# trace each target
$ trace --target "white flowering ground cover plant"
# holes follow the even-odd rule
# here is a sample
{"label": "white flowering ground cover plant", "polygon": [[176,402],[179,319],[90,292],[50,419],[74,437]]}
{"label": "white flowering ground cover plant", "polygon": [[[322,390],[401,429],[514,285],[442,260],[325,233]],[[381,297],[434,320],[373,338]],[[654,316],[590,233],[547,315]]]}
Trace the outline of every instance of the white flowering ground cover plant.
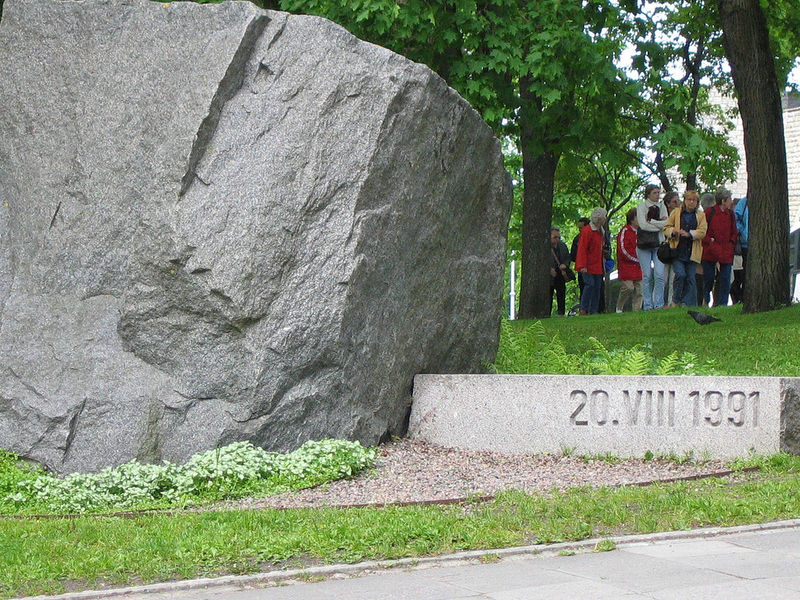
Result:
{"label": "white flowering ground cover plant", "polygon": [[167,462],[160,464],[144,464],[134,461],[96,473],[73,473],[62,478],[51,475],[40,469],[25,469],[18,465],[17,457],[9,453],[0,453],[0,513],[29,513],[33,512],[74,513],[155,507],[178,507],[246,496],[261,496],[316,486],[336,479],[349,478],[374,465],[377,451],[355,442],[328,439],[307,442],[296,451],[286,454],[268,452],[247,442],[239,442],[195,455],[182,466]]}

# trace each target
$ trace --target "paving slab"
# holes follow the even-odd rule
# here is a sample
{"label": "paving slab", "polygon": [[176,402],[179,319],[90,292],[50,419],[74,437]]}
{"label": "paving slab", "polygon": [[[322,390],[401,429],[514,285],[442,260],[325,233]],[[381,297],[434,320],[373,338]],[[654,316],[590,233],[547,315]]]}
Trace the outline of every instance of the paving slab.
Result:
{"label": "paving slab", "polygon": [[719,540],[682,540],[673,542],[651,543],[630,545],[625,547],[625,552],[644,555],[659,558],[670,558],[702,556],[706,555],[710,552],[719,555],[739,553],[753,553],[753,549],[727,541]]}
{"label": "paving slab", "polygon": [[[772,580],[774,583],[782,588],[786,588],[795,592],[800,592],[800,576],[792,575],[793,576],[774,578]],[[797,594],[797,597],[800,597],[800,594]]]}
{"label": "paving slab", "polygon": [[697,568],[689,564],[679,563],[670,560],[629,553],[623,548],[616,552],[585,554],[572,557],[561,557],[547,560],[548,566],[573,575],[579,578],[585,578],[624,587],[628,592],[647,593],[663,589],[677,589],[712,583],[734,582],[736,577],[709,569]]}
{"label": "paving slab", "polygon": [[529,589],[556,585],[573,582],[575,576],[552,569],[544,568],[539,558],[521,559],[516,558],[492,564],[475,565],[465,570],[463,566],[440,569],[432,569],[428,571],[439,580],[454,584],[473,592],[488,593],[499,588],[510,590],[517,589]]}
{"label": "paving slab", "polygon": [[769,550],[778,551],[788,555],[800,557],[800,544],[798,544],[797,536],[793,529],[785,531],[776,531],[767,536],[752,534],[752,533],[736,535],[725,537],[728,543],[756,550]]}
{"label": "paving slab", "polygon": [[779,586],[772,583],[759,581],[739,581],[730,583],[696,586],[688,588],[661,590],[656,592],[649,597],[654,600],[785,600],[797,600],[797,592]]}
{"label": "paving slab", "polygon": [[331,595],[325,598],[352,599],[368,598],[372,600],[415,600],[421,598],[425,598],[429,600],[458,600],[476,595],[475,591],[468,590],[451,582],[440,580],[436,574],[424,570],[419,571],[379,572],[372,573],[366,577],[332,580],[319,587]]}
{"label": "paving slab", "polygon": [[679,563],[706,573],[714,573],[727,575],[742,579],[761,579],[779,577],[800,572],[800,558],[788,556],[781,552],[771,551],[754,551],[744,554],[729,554],[725,555],[709,554],[701,556],[683,557],[677,557],[671,560],[672,563]]}
{"label": "paving slab", "polygon": [[628,590],[616,586],[598,582],[577,579],[566,583],[521,588],[488,593],[485,597],[494,600],[528,600],[539,598],[550,600],[572,600],[576,598],[582,598],[594,600],[628,598],[643,598],[647,596],[631,595]]}

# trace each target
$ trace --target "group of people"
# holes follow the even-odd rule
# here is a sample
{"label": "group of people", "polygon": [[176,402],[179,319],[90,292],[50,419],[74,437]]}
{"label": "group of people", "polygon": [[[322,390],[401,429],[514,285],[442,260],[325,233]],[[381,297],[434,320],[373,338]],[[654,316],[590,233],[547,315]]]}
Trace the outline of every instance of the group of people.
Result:
{"label": "group of people", "polygon": [[[677,192],[668,192],[662,200],[660,186],[649,185],[645,188],[643,201],[626,213],[626,223],[617,236],[618,279],[621,285],[615,311],[621,313],[630,300],[632,310],[648,310],[665,307],[727,305],[731,297],[736,304],[743,298],[749,230],[749,215],[747,197],[735,200],[725,187],[701,196],[694,190],[686,190],[681,201]],[[604,208],[594,208],[589,219],[583,218],[579,221],[580,232],[573,241],[572,250],[567,249],[556,226],[551,229],[552,262],[551,271],[551,298],[555,293],[558,315],[565,314],[566,283],[576,277],[569,268],[574,261],[580,292],[580,315],[604,312],[604,274],[612,268],[610,236],[605,228],[607,214]]]}

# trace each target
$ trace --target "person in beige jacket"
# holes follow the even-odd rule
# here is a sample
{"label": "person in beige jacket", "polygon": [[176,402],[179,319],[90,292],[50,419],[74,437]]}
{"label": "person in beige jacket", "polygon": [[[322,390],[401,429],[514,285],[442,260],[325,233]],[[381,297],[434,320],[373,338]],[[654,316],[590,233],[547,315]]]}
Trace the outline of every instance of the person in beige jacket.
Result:
{"label": "person in beige jacket", "polygon": [[671,212],[664,228],[664,233],[671,248],[677,249],[677,255],[674,259],[672,264],[674,272],[674,293],[672,307],[680,305],[687,306],[697,306],[697,295],[695,277],[697,265],[701,262],[703,251],[701,240],[706,236],[707,224],[705,214],[698,210],[699,196],[695,190],[689,190],[685,192],[682,204]]}

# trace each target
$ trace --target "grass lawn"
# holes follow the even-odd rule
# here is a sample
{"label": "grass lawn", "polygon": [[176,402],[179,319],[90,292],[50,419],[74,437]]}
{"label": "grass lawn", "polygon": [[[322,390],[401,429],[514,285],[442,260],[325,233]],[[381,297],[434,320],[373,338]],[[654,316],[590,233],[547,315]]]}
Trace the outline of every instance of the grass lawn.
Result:
{"label": "grass lawn", "polygon": [[[637,345],[649,345],[654,358],[663,358],[673,351],[693,353],[700,358],[713,360],[720,374],[735,375],[800,376],[800,305],[757,314],[742,314],[741,304],[733,307],[698,309],[723,320],[706,326],[697,325],[687,313],[687,309],[669,309],[576,317],[556,317],[541,320],[547,340],[557,335],[566,350],[571,353],[582,353],[592,348],[588,338],[593,335],[608,349],[629,348]],[[534,321],[514,321],[509,324],[513,332],[522,332],[532,327]]]}

